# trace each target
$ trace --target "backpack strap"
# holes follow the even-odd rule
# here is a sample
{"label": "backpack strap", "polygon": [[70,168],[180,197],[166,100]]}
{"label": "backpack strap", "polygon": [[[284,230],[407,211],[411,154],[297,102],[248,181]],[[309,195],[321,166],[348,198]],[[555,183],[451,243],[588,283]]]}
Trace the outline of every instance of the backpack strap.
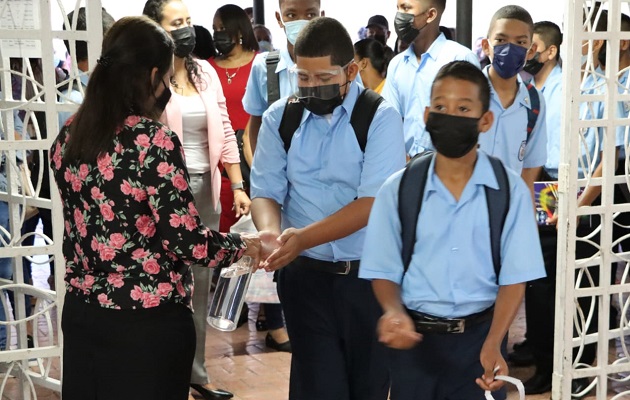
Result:
{"label": "backpack strap", "polygon": [[269,106],[276,101],[280,99],[280,87],[279,76],[276,72],[276,70],[280,60],[280,53],[277,49],[268,53],[266,61],[267,73],[267,92],[268,104]]}
{"label": "backpack strap", "polygon": [[357,140],[362,151],[364,154],[366,146],[369,128],[380,105],[385,99],[377,93],[370,89],[365,89],[358,97],[352,112],[350,122],[357,138]]}
{"label": "backpack strap", "polygon": [[510,200],[510,186],[506,170],[501,161],[494,157],[488,156],[498,183],[498,190],[493,189],[486,186],[485,191],[486,196],[489,220],[491,250],[496,279],[498,284],[501,268],[501,240],[504,224],[509,210]]}
{"label": "backpack strap", "polygon": [[430,164],[434,157],[433,152],[427,152],[413,158],[408,164],[402,176],[399,188],[399,216],[401,224],[402,250],[402,257],[405,274],[407,272],[413,253],[416,240],[416,231]]}
{"label": "backpack strap", "polygon": [[526,143],[529,143],[530,138],[534,128],[535,128],[540,110],[540,95],[538,91],[531,82],[525,84],[529,93],[530,103],[530,108],[527,109],[527,115],[528,119],[527,124],[527,132]]}
{"label": "backpack strap", "polygon": [[298,101],[297,97],[293,96],[288,99],[288,100],[284,110],[280,124],[278,129],[282,140],[284,144],[285,151],[288,153],[295,131],[299,128],[304,110],[304,105]]}

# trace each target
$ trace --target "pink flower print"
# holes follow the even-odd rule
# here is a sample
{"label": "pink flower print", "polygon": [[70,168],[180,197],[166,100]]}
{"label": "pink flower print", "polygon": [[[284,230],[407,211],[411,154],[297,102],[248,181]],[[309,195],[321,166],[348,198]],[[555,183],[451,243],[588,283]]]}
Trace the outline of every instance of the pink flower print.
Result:
{"label": "pink flower print", "polygon": [[150,145],[151,144],[149,136],[145,134],[139,134],[134,142],[136,145],[141,147],[148,148]]}
{"label": "pink flower print", "polygon": [[196,218],[190,215],[186,214],[185,214],[181,216],[181,221],[185,226],[188,231],[192,231],[196,229],[198,226]]}
{"label": "pink flower print", "polygon": [[141,120],[141,117],[133,115],[134,116],[129,116],[125,121],[125,125],[132,127],[133,127],[138,124]]}
{"label": "pink flower print", "polygon": [[121,192],[126,195],[130,195],[133,189],[131,185],[127,180],[123,180],[123,182],[120,187]]}
{"label": "pink flower print", "polygon": [[113,305],[113,302],[106,296],[108,295],[104,293],[100,293],[97,298],[99,302],[102,306],[108,306]]}
{"label": "pink flower print", "polygon": [[119,288],[123,286],[124,282],[123,275],[119,273],[113,273],[109,274],[107,279],[108,283],[116,288]]}
{"label": "pink flower print", "polygon": [[117,154],[121,154],[123,151],[123,147],[121,143],[117,143],[115,147],[115,149],[114,149]]}
{"label": "pink flower print", "polygon": [[145,152],[147,151],[141,151],[138,158],[138,161],[140,165],[143,165],[145,161],[147,153]]}
{"label": "pink flower print", "polygon": [[80,256],[83,256],[83,251],[81,247],[78,243],[75,243],[75,253]]}
{"label": "pink flower print", "polygon": [[99,247],[99,244],[96,238],[97,237],[93,237],[91,243],[91,248],[93,251],[97,251]]}
{"label": "pink flower print", "polygon": [[181,217],[178,215],[174,213],[172,214],[170,214],[170,219],[169,221],[171,226],[175,228],[178,228],[182,223]]}
{"label": "pink flower print", "polygon": [[186,180],[182,174],[178,173],[173,176],[171,181],[172,181],[173,186],[180,191],[185,191],[188,187]]}
{"label": "pink flower print", "polygon": [[125,267],[124,267],[120,265],[119,264],[116,268],[116,271],[119,273],[121,273],[125,271]]}
{"label": "pink flower print", "polygon": [[98,187],[92,187],[91,191],[91,195],[93,199],[98,201],[104,199],[104,195],[100,190]]}
{"label": "pink flower print", "polygon": [[173,289],[173,286],[169,283],[160,283],[158,284],[157,295],[158,295],[162,297],[165,297],[169,295]]}
{"label": "pink flower print", "polygon": [[157,167],[157,171],[160,178],[164,178],[165,176],[170,174],[174,171],[174,167],[173,165],[166,162],[161,162]]}
{"label": "pink flower print", "polygon": [[87,258],[83,257],[82,260],[83,269],[86,271],[90,269],[89,265],[88,260]]}
{"label": "pink flower print", "polygon": [[84,291],[88,291],[92,289],[93,283],[94,285],[95,280],[94,276],[90,275],[86,275],[84,278],[82,286],[82,288]]}
{"label": "pink flower print", "polygon": [[174,283],[180,281],[182,276],[181,274],[171,271],[169,275],[170,275],[171,282]]}
{"label": "pink flower print", "polygon": [[191,216],[195,217],[199,215],[197,210],[193,202],[189,202],[188,207],[188,211]]}
{"label": "pink flower print", "polygon": [[112,159],[109,154],[105,153],[100,156],[97,161],[98,168],[104,179],[108,181],[112,179],[114,174],[113,171]]}
{"label": "pink flower print", "polygon": [[83,237],[87,236],[87,229],[82,212],[78,209],[75,209],[73,214],[76,228],[79,232],[80,236]]}
{"label": "pink flower print", "polygon": [[146,192],[142,189],[137,188],[133,188],[131,192],[131,194],[137,202],[141,202],[146,200],[147,198]]}
{"label": "pink flower print", "polygon": [[182,282],[181,280],[177,282],[176,287],[177,291],[181,297],[185,297],[186,295],[186,293]]}
{"label": "pink flower print", "polygon": [[174,149],[174,145],[170,137],[166,135],[164,128],[160,128],[156,133],[153,139],[153,145],[154,143],[157,147],[162,148],[168,150],[172,150]]}
{"label": "pink flower print", "polygon": [[113,221],[115,215],[110,205],[106,203],[102,203],[104,204],[100,204],[100,211],[102,216],[105,221]]}
{"label": "pink flower print", "polygon": [[73,174],[69,168],[66,168],[65,172],[64,170],[64,181],[68,183],[70,183],[72,179]]}
{"label": "pink flower print", "polygon": [[61,167],[62,160],[61,151],[61,144],[57,141],[55,148],[52,158],[54,165],[55,163],[55,167],[58,171]]}
{"label": "pink flower print", "polygon": [[123,234],[119,233],[114,233],[110,235],[109,244],[112,248],[120,250],[124,245],[126,243],[126,239]]}
{"label": "pink flower print", "polygon": [[[81,289],[81,284],[80,286],[78,278],[74,277],[76,278],[72,278],[69,283],[70,285],[71,286],[76,288]],[[69,272],[71,272],[70,270]]]}
{"label": "pink flower print", "polygon": [[160,295],[148,294],[147,296],[143,297],[142,302],[143,300],[143,308],[149,308],[156,307],[160,305]]}
{"label": "pink flower print", "polygon": [[130,292],[130,296],[133,300],[138,301],[142,299],[143,295],[142,289],[139,286],[135,285],[133,290]]}
{"label": "pink flower print", "polygon": [[154,236],[156,230],[154,222],[150,216],[144,215],[139,217],[136,221],[136,227],[139,232],[144,236],[149,238]]}
{"label": "pink flower print", "polygon": [[86,179],[89,173],[89,169],[87,165],[85,164],[81,164],[79,168],[79,178],[83,181]]}
{"label": "pink flower print", "polygon": [[110,261],[114,259],[116,255],[116,250],[111,247],[101,243],[100,245],[99,243],[99,256],[102,261]]}
{"label": "pink flower print", "polygon": [[69,222],[69,221],[66,220],[64,223],[65,227],[66,234],[69,235],[71,234],[71,226]]}
{"label": "pink flower print", "polygon": [[154,275],[160,272],[160,267],[158,263],[155,259],[151,258],[142,263],[143,267],[143,270],[147,273],[151,275]]}
{"label": "pink flower print", "polygon": [[80,178],[77,176],[73,174],[71,174],[71,185],[72,189],[74,192],[78,192],[80,191],[82,186],[82,182]]}
{"label": "pink flower print", "polygon": [[147,188],[147,192],[149,196],[155,196],[157,193],[156,187],[150,186]]}
{"label": "pink flower print", "polygon": [[160,216],[158,210],[150,204],[150,208],[152,212],[153,218],[156,223],[159,223],[160,219]]}
{"label": "pink flower print", "polygon": [[134,250],[132,254],[132,259],[137,261],[138,260],[148,257],[149,253],[147,250],[140,248],[135,250]]}
{"label": "pink flower print", "polygon": [[207,245],[203,244],[198,244],[193,247],[193,256],[197,259],[203,259],[207,258]]}

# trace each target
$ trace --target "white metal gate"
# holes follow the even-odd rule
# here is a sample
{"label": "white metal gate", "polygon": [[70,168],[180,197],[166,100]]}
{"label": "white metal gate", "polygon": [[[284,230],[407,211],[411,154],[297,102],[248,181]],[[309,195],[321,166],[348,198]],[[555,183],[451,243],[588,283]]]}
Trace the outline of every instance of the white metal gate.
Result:
{"label": "white metal gate", "polygon": [[[64,260],[61,251],[63,221],[57,191],[49,171],[40,171],[37,187],[27,189],[28,181],[20,171],[19,155],[38,153],[41,161],[59,131],[58,111],[75,111],[77,106],[62,96],[60,89],[68,85],[82,91],[75,82],[78,75],[76,57],[72,58],[72,67],[68,79],[60,82],[54,69],[53,38],[68,40],[72,49],[76,40],[87,41],[90,66],[94,65],[99,54],[102,40],[101,0],[77,0],[74,9],[65,9],[61,0],[0,0],[0,87],[2,91],[0,98],[0,131],[5,132],[0,142],[0,149],[8,182],[6,191],[0,191],[0,202],[9,203],[9,230],[0,229],[0,257],[12,257],[13,280],[0,279],[0,284],[5,292],[15,292],[15,318],[10,321],[0,321],[0,325],[12,326],[17,338],[16,343],[0,353],[0,370],[5,372],[0,377],[0,397],[6,396],[6,382],[18,380],[19,385],[16,398],[23,399],[37,398],[34,386],[37,385],[60,391],[60,379],[62,343],[60,320],[64,291],[63,277],[65,272],[63,262],[57,262],[55,276],[57,292],[33,287],[23,282],[22,257],[42,256],[46,259]],[[44,239],[44,245],[23,246],[23,241],[33,233],[21,233],[26,205],[52,210],[53,237],[37,234]],[[86,7],[87,31],[76,31],[76,19],[69,21],[64,17],[73,10],[76,16],[80,7]],[[13,134],[15,127],[15,110],[20,110],[25,129],[29,132],[30,140],[18,140]],[[42,179],[51,180],[52,200],[40,197]],[[30,295],[38,300],[30,317],[25,316],[25,295]],[[52,13],[61,13],[69,30],[63,30],[61,26],[52,26]],[[27,325],[33,328],[34,348],[27,347]],[[11,315],[7,298],[3,295],[0,300],[7,316]],[[36,119],[36,111],[45,114],[45,130]],[[41,61],[41,75],[32,66]],[[40,326],[46,334],[37,333]],[[22,89],[12,93],[16,85]]]}

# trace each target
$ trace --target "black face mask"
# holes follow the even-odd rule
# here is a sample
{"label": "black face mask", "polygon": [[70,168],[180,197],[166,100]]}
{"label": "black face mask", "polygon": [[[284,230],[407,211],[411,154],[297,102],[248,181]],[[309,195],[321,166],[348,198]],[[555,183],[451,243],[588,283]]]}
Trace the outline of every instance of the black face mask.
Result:
{"label": "black face mask", "polygon": [[214,42],[216,47],[219,52],[224,55],[228,55],[235,48],[236,44],[227,32],[228,31],[215,31],[214,36]]}
{"label": "black face mask", "polygon": [[540,52],[537,52],[531,60],[527,61],[524,67],[523,68],[524,71],[532,75],[533,76],[537,75],[542,69],[544,67],[544,63],[540,62],[539,60]]}
{"label": "black face mask", "polygon": [[384,46],[388,45],[387,44],[387,38],[385,34],[376,34],[372,36],[372,38],[379,42]]}
{"label": "black face mask", "polygon": [[341,86],[336,83],[335,84],[312,87],[298,87],[298,99],[303,104],[306,109],[315,114],[321,116],[331,114],[334,110],[336,108],[342,104],[343,100],[340,92]]}
{"label": "black face mask", "polygon": [[[414,22],[416,15],[408,13],[397,12],[394,23],[397,36],[405,42],[410,44],[414,42],[414,41],[420,33],[428,24],[425,24],[422,28],[418,29],[414,27]],[[424,14],[423,13],[417,16]]]}
{"label": "black face mask", "polygon": [[196,43],[196,39],[195,32],[193,27],[184,27],[170,32],[175,44],[175,48],[174,52],[175,56],[180,58],[184,58],[191,54],[194,48]]}
{"label": "black face mask", "polygon": [[163,113],[171,97],[171,91],[169,86],[164,83],[164,81],[161,81],[164,87],[164,91],[162,93],[159,97],[156,97],[155,106],[155,107],[158,111],[160,115]]}
{"label": "black face mask", "polygon": [[433,144],[437,152],[446,157],[451,158],[461,158],[477,146],[479,134],[478,124],[480,119],[456,116],[445,114],[430,112],[426,125],[426,129],[429,133]]}
{"label": "black face mask", "polygon": [[598,60],[601,65],[605,67],[606,66],[606,62],[607,50],[606,42],[604,42],[604,43],[600,50],[598,54]]}

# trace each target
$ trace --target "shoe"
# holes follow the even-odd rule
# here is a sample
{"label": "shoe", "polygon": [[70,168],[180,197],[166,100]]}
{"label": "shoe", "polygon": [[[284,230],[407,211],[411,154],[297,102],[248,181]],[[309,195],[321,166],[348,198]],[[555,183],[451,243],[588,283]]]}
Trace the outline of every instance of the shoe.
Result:
{"label": "shoe", "polygon": [[229,399],[233,397],[233,394],[227,391],[220,389],[209,389],[200,384],[192,384],[191,382],[190,387],[199,393],[204,399],[208,400],[225,399]]}
{"label": "shoe", "polygon": [[267,333],[265,340],[265,343],[266,347],[274,349],[278,351],[291,353],[292,349],[291,348],[290,340],[287,341],[283,343],[279,343],[275,340],[271,334],[272,333]]}
{"label": "shoe", "polygon": [[530,366],[534,364],[534,358],[532,353],[528,346],[526,347],[508,354],[507,360],[513,365],[522,367],[526,366]]}
{"label": "shoe", "polygon": [[581,394],[588,386],[589,382],[587,378],[579,378],[577,379],[573,379],[571,383],[571,393],[572,393],[571,397],[575,399],[579,399],[583,398],[586,394],[587,393]]}
{"label": "shoe", "polygon": [[551,375],[547,376],[538,374],[536,374],[526,381],[524,383],[525,394],[527,395],[542,394],[550,391],[552,387],[552,382]]}

